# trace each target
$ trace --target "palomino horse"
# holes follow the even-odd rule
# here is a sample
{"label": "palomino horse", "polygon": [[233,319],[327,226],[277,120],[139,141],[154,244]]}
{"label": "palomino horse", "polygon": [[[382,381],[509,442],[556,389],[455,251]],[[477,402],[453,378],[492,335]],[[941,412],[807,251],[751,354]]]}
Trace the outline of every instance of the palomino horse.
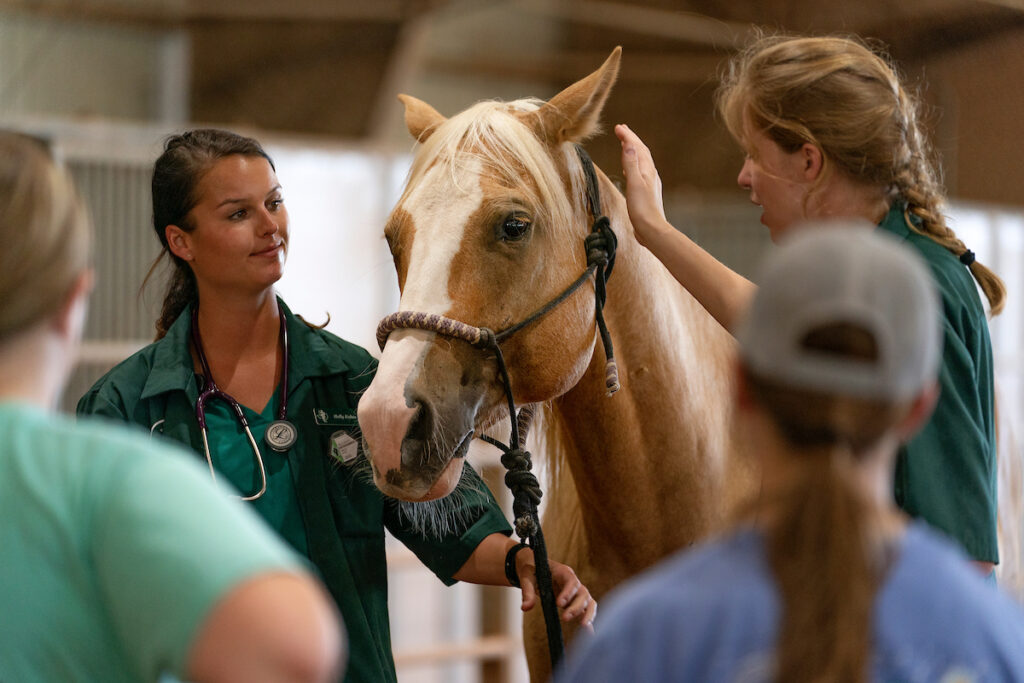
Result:
{"label": "palomino horse", "polygon": [[[606,397],[605,358],[596,339],[593,287],[589,282],[541,318],[502,343],[516,404],[546,403],[540,436],[553,471],[543,523],[551,557],[571,565],[598,599],[619,582],[715,529],[727,504],[750,486],[754,477],[734,454],[729,427],[731,338],[633,237],[622,194],[598,171],[602,205],[620,245],[604,309],[623,385],[617,395]],[[499,331],[521,321],[555,297],[587,268],[583,242],[593,223],[585,198],[584,175],[574,144],[591,135],[618,72],[620,52],[617,48],[600,69],[546,102],[482,102],[448,120],[424,102],[403,95],[408,129],[420,143],[406,187],[385,230],[398,274],[401,310],[435,314]],[[400,329],[389,335],[375,379],[359,403],[359,418],[377,484],[385,494],[406,500],[428,500],[447,495],[458,482],[470,437],[509,416],[493,355],[461,341],[423,330]],[[527,647],[533,680],[545,679],[547,663],[539,609],[527,616]]]}

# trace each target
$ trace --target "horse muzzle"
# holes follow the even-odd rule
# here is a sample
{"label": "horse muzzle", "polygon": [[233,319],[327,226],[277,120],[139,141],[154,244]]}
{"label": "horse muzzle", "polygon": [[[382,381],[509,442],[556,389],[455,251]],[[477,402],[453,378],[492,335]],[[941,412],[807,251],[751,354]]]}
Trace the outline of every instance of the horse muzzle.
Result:
{"label": "horse muzzle", "polygon": [[386,495],[408,501],[430,500],[445,496],[453,490],[460,479],[463,463],[473,436],[478,412],[488,389],[477,349],[439,339],[432,333],[415,330],[400,330],[387,344],[374,380],[361,399],[358,408],[359,421],[377,487]]}

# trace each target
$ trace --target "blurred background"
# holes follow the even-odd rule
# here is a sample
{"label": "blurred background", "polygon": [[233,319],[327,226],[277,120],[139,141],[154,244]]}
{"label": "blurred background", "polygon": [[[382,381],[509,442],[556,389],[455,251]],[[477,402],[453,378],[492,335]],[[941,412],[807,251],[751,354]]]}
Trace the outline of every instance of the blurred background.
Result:
{"label": "blurred background", "polygon": [[[1020,432],[1024,419],[1024,179],[1024,87],[1024,0],[621,0],[0,0],[0,125],[47,138],[78,181],[97,224],[99,277],[82,357],[64,402],[69,409],[100,374],[151,339],[162,286],[160,272],[145,293],[139,289],[159,247],[151,229],[150,169],[166,134],[201,125],[228,127],[260,138],[274,158],[292,218],[291,263],[279,288],[294,310],[330,329],[376,353],[373,333],[377,320],[397,307],[397,283],[382,236],[383,222],[402,187],[412,148],[395,94],[412,93],[448,116],[481,99],[547,98],[598,67],[616,44],[624,46],[622,73],[605,110],[606,131],[616,122],[628,122],[650,145],[663,176],[669,219],[724,261],[747,275],[768,242],[757,213],[734,183],[743,157],[713,113],[712,96],[723,61],[757,29],[805,33],[851,33],[882,42],[927,104],[927,126],[945,171],[951,224],[969,246],[1006,281],[1010,295],[1006,311],[992,322],[1002,429]],[[460,586],[446,590],[395,543],[390,555],[392,626],[400,681],[524,681],[516,592]],[[614,180],[620,177],[617,142],[608,131],[587,143],[592,157]],[[488,476],[498,478],[492,454],[480,449],[473,456]]]}

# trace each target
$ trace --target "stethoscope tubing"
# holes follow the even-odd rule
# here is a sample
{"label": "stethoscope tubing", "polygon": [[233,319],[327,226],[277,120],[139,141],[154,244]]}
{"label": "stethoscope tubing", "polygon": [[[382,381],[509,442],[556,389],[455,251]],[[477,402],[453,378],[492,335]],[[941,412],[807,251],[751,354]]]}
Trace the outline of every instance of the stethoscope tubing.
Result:
{"label": "stethoscope tubing", "polygon": [[[196,403],[196,415],[203,441],[204,454],[212,477],[216,482],[217,477],[208,441],[208,430],[205,418],[206,403],[211,399],[220,399],[230,406],[243,429],[250,444],[260,473],[260,487],[258,491],[247,496],[239,496],[243,501],[253,501],[263,496],[267,488],[267,481],[265,465],[260,451],[250,429],[249,424],[239,403],[229,394],[219,389],[214,379],[203,347],[198,324],[198,305],[193,309],[192,316],[191,337],[203,374],[203,381]],[[280,337],[283,349],[280,403],[278,410],[278,420],[285,420],[287,413],[288,345],[285,316],[280,312]]]}
{"label": "stethoscope tubing", "polygon": [[[267,486],[267,481],[264,463],[261,455],[250,430],[247,424],[243,422],[243,426],[248,440],[256,457],[255,458],[259,468],[261,484],[259,490],[255,493],[248,496],[238,496],[242,501],[252,501],[260,498],[266,492]],[[213,464],[207,436],[208,432],[204,425],[201,430],[204,448],[204,453],[213,481],[217,480],[216,472]]]}

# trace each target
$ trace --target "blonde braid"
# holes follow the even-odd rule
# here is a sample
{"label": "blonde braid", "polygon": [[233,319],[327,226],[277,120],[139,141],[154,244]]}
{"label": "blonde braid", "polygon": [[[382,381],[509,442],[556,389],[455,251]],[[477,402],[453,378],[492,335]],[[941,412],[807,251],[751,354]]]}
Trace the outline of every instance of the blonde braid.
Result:
{"label": "blonde braid", "polygon": [[913,230],[930,238],[950,251],[960,259],[970,261],[966,264],[987,298],[992,316],[998,315],[1005,305],[1006,291],[1005,285],[995,273],[968,254],[969,250],[946,223],[942,210],[944,202],[941,184],[929,159],[929,148],[918,126],[916,105],[899,84],[893,84],[898,96],[899,106],[897,113],[900,118],[899,126],[903,134],[895,154],[894,185],[895,194],[907,200],[908,212],[919,219],[920,226],[907,219],[907,224]]}

